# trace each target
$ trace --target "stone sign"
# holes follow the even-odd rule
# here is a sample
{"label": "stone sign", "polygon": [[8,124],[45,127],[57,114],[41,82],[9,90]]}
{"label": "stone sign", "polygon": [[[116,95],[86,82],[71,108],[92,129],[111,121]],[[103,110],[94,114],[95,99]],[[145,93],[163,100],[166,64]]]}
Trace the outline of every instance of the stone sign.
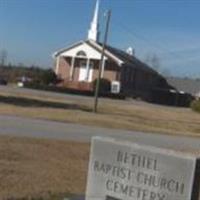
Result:
{"label": "stone sign", "polygon": [[199,164],[199,159],[194,155],[186,153],[182,153],[170,150],[163,149],[127,142],[118,141],[110,138],[94,137],[92,140],[87,186],[86,196],[86,200],[199,200],[199,181],[200,177]]}

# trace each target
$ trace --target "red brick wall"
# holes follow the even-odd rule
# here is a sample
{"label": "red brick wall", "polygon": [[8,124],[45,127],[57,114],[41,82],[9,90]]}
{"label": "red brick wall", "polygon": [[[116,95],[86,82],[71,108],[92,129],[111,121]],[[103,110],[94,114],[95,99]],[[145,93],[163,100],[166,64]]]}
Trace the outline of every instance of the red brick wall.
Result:
{"label": "red brick wall", "polygon": [[70,71],[71,59],[69,58],[60,57],[59,60],[59,66],[57,72],[57,76],[62,79],[64,80],[68,80],[70,77],[69,78],[70,74]]}
{"label": "red brick wall", "polygon": [[[119,79],[118,72],[119,74],[119,66],[113,62],[107,61],[106,60],[103,76],[103,78],[107,79],[111,81],[114,81]],[[96,63],[95,61],[95,65],[93,75],[93,80],[95,80],[98,76],[98,72],[99,62]]]}
{"label": "red brick wall", "polygon": [[[68,58],[60,57],[59,66],[57,73],[58,77],[64,80],[63,85],[63,86],[68,87],[78,88],[80,86],[79,78],[80,62],[84,60],[76,58],[75,60],[74,67],[73,78],[74,79],[70,80],[71,59],[72,58]],[[109,61],[106,61],[105,65],[104,74],[103,78],[107,79],[111,81],[118,80],[119,78],[119,66],[113,62]],[[99,63],[101,61],[95,60],[91,60],[92,63],[93,61],[93,74],[92,81],[93,81],[98,77],[98,73]]]}

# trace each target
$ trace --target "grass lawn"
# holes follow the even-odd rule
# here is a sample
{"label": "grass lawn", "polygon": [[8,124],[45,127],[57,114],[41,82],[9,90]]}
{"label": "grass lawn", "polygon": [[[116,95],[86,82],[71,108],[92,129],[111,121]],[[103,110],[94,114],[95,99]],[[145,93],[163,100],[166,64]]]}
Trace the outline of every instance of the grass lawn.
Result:
{"label": "grass lawn", "polygon": [[70,96],[65,98],[51,95],[41,92],[40,95],[29,95],[21,93],[19,94],[4,93],[0,92],[0,114],[6,114],[26,117],[46,119],[59,121],[76,123],[95,126],[112,128],[132,130],[160,133],[194,136],[200,136],[200,114],[194,112],[188,108],[178,108],[166,106],[155,105],[147,103],[130,100],[131,101],[120,100],[100,99],[99,104],[98,114],[94,114],[92,111],[93,105],[93,98],[75,97]]}
{"label": "grass lawn", "polygon": [[72,193],[77,194],[84,194],[85,190],[89,152],[89,144],[82,143],[51,140],[33,139],[28,138],[2,137],[1,135],[0,140],[0,199],[21,199],[23,198],[28,199],[33,198],[38,199],[42,198],[46,200],[51,199],[51,200],[56,199],[51,196],[58,196],[62,194],[68,194]]}

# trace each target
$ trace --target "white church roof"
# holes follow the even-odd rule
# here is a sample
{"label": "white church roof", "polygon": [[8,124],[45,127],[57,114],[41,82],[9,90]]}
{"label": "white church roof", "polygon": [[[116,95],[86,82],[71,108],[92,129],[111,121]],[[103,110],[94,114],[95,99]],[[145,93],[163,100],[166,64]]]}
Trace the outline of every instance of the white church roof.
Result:
{"label": "white church roof", "polygon": [[[95,59],[99,60],[101,59],[101,55],[102,49],[103,49],[101,45],[92,40],[88,40],[84,41],[80,41],[74,44],[69,46],[69,47],[59,50],[53,54],[54,59],[55,58],[59,56],[73,57],[77,57],[77,53],[81,51],[83,51],[86,53],[87,57],[91,59]],[[123,63],[123,61],[106,49],[105,50],[105,59],[111,58],[109,59],[111,59],[119,65],[121,66]]]}

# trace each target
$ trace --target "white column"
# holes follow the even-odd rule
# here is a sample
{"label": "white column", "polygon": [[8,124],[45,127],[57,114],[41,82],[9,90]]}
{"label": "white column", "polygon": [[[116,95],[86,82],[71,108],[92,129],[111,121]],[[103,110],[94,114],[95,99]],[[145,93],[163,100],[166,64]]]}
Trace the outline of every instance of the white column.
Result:
{"label": "white column", "polygon": [[75,61],[75,57],[72,57],[70,71],[70,80],[73,80],[74,67]]}
{"label": "white column", "polygon": [[85,79],[87,82],[89,78],[90,66],[90,59],[88,57],[86,65],[86,74]]}
{"label": "white column", "polygon": [[103,78],[104,74],[105,66],[106,60],[104,56],[101,72],[101,78]]}
{"label": "white column", "polygon": [[56,66],[55,71],[56,75],[58,75],[59,69],[60,57],[58,55],[56,58]]}

